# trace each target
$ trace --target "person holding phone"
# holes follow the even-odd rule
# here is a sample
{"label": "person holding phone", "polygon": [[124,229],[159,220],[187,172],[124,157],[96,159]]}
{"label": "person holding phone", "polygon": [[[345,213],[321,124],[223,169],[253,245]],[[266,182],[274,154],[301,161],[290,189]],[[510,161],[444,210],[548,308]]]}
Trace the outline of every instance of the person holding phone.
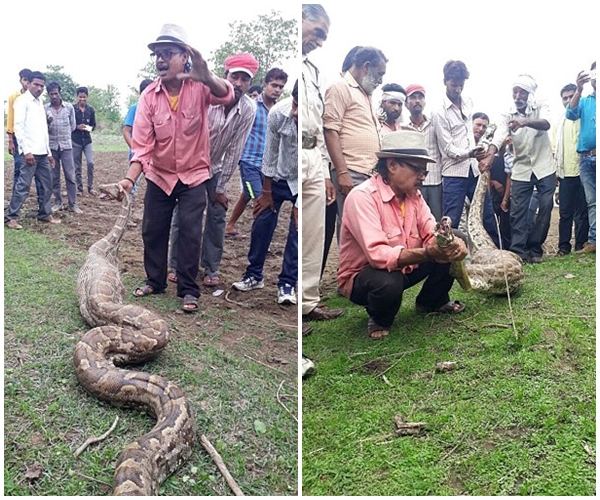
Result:
{"label": "person holding phone", "polygon": [[179,25],[165,24],[155,42],[148,45],[159,76],[140,97],[134,124],[135,133],[132,139],[132,156],[126,176],[119,182],[121,198],[132,190],[139,175],[144,172],[147,185],[145,196],[142,229],[146,283],[133,291],[136,297],[164,293],[167,285],[167,261],[169,237],[173,210],[177,205],[179,217],[179,245],[175,248],[178,265],[177,295],[183,299],[182,311],[195,313],[199,307],[200,288],[196,280],[199,264],[203,214],[206,206],[206,182],[210,177],[210,151],[208,121],[208,109],[210,105],[228,105],[234,98],[233,85],[212,73],[200,52],[189,45],[186,32]]}

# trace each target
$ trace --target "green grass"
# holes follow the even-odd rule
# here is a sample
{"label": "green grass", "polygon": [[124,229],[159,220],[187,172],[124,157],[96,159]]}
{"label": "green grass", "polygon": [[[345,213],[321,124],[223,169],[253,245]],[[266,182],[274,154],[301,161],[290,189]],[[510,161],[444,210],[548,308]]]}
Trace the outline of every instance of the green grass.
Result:
{"label": "green grass", "polygon": [[[77,274],[85,256],[82,252],[27,230],[5,232],[5,299],[4,322],[5,326],[4,465],[5,495],[92,495],[107,494],[117,458],[127,444],[152,428],[155,420],[143,411],[115,407],[92,398],[78,385],[72,362],[73,350],[79,338],[88,328],[79,314],[75,285]],[[297,492],[297,423],[277,401],[276,396],[282,377],[243,358],[239,359],[212,347],[208,341],[209,335],[198,314],[197,335],[190,339],[174,329],[169,347],[156,360],[141,367],[145,371],[162,375],[178,384],[189,397],[195,410],[197,433],[206,435],[222,456],[231,473],[246,495],[289,495]],[[225,495],[231,492],[212,460],[198,442],[191,460],[161,486],[160,495]],[[120,419],[116,429],[106,440],[91,446],[76,460],[72,454],[88,437],[101,435],[111,426],[116,414]],[[297,386],[288,378],[278,397],[297,415]],[[27,479],[27,472],[38,466],[42,469],[37,479]],[[161,307],[174,311],[176,303],[166,300]],[[255,420],[265,424],[265,432],[256,431]]]}
{"label": "green grass", "polygon": [[[424,316],[414,313],[414,300],[421,285],[408,290],[389,337],[381,342],[366,339],[367,313],[339,296],[328,299],[329,306],[348,308],[345,317],[329,322],[314,324],[315,332],[303,340],[303,351],[316,363],[316,373],[303,383],[302,491],[304,495],[590,495],[595,495],[595,460],[584,450],[586,444],[595,450],[595,323],[595,256],[571,256],[526,266],[525,288],[512,299],[517,335],[513,330],[507,299],[465,293],[455,284],[451,297],[467,302],[467,310],[458,316]],[[420,436],[393,437],[393,417],[400,413],[409,422],[427,422],[427,430]],[[458,370],[435,373],[436,363],[455,360]]]}

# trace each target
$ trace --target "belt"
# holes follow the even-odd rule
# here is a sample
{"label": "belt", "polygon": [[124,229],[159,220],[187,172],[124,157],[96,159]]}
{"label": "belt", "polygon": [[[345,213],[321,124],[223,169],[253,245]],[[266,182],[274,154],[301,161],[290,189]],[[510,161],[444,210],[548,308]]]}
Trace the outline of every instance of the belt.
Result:
{"label": "belt", "polygon": [[585,156],[583,157],[592,156],[596,156],[596,149],[593,149],[591,150],[579,153],[580,156]]}
{"label": "belt", "polygon": [[316,147],[317,141],[317,137],[315,136],[304,136],[303,134],[302,139],[302,148],[305,149],[313,149]]}

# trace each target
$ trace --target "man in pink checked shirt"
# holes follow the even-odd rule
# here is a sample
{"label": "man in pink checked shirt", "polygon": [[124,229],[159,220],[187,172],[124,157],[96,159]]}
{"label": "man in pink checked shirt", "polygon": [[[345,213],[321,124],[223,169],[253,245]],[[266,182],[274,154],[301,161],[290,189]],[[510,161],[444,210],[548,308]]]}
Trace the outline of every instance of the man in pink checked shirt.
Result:
{"label": "man in pink checked shirt", "polygon": [[435,161],[428,155],[424,137],[420,132],[401,130],[384,135],[375,170],[376,175],[354,188],[347,196],[341,226],[339,259],[338,284],[346,297],[356,304],[365,306],[369,317],[367,331],[370,338],[381,339],[387,336],[401,304],[403,291],[421,281],[426,280],[416,300],[416,308],[420,312],[460,313],[466,306],[458,301],[451,302],[448,295],[455,279],[449,275],[450,262],[464,259],[468,252],[462,238],[455,238],[447,248],[438,247],[434,233],[435,221],[419,190],[427,173],[427,164]]}
{"label": "man in pink checked shirt", "polygon": [[195,278],[198,272],[202,228],[200,223],[206,204],[206,190],[204,184],[210,177],[210,151],[207,113],[209,105],[226,105],[234,99],[234,92],[231,84],[211,72],[200,52],[188,45],[186,32],[178,25],[166,24],[155,42],[149,44],[159,77],[147,87],[139,102],[134,124],[135,133],[132,143],[132,156],[127,174],[119,183],[121,190],[130,193],[139,175],[143,172],[147,183],[144,205],[142,232],[144,247],[144,264],[147,276],[145,285],[134,290],[135,297],[164,293],[167,283],[167,254],[172,213],[177,204],[179,214],[179,243],[175,251],[178,264],[177,295],[183,298],[183,312],[194,312],[198,311],[200,290]]}

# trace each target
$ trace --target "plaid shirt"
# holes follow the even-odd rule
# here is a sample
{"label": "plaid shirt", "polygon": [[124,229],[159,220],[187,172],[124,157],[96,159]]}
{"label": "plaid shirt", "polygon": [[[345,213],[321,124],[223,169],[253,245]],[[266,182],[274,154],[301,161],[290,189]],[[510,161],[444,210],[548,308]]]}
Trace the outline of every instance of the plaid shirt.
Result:
{"label": "plaid shirt", "polygon": [[261,167],[265,145],[265,139],[267,128],[267,118],[269,111],[264,102],[261,94],[256,100],[256,113],[254,121],[243,152],[239,160],[259,168]]}
{"label": "plaid shirt", "polygon": [[266,136],[266,145],[262,170],[263,175],[277,181],[286,180],[293,196],[298,194],[298,126],[292,116],[292,96],[274,105],[268,117],[268,128]]}

